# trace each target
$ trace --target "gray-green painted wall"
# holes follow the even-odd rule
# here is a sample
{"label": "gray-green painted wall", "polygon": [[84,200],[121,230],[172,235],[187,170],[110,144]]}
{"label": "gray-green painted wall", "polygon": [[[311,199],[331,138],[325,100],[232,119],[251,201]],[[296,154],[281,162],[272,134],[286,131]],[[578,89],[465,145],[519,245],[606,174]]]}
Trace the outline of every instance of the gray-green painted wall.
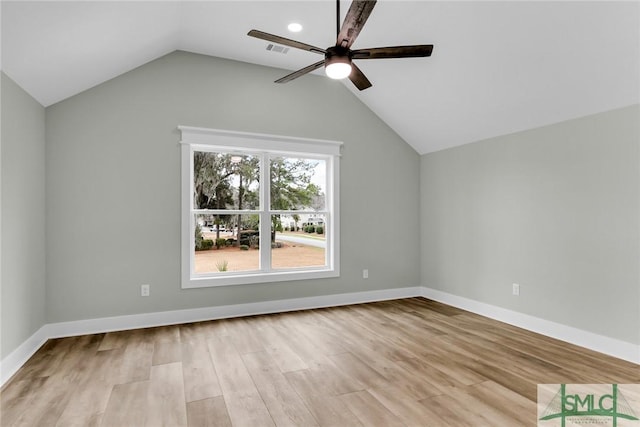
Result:
{"label": "gray-green painted wall", "polygon": [[2,100],[1,117],[2,127],[0,136],[2,140],[1,151],[1,227],[2,233],[0,293],[1,305],[1,326],[0,359],[5,357],[45,324],[45,129],[45,109],[6,75],[0,71]]}
{"label": "gray-green painted wall", "polygon": [[[640,178],[640,109],[638,105],[429,154],[421,157],[421,279],[424,286],[633,343],[640,343]],[[521,284],[521,296],[512,296],[512,282]]]}
{"label": "gray-green painted wall", "polygon": [[[281,86],[272,83],[286,71],[182,52],[175,52],[46,109],[47,169],[47,321],[53,322],[341,293],[385,289],[419,285],[419,155],[338,82],[311,75]],[[344,141],[341,163],[341,277],[336,279],[183,290],[180,286],[180,154],[178,125],[184,125]],[[138,295],[142,283],[151,283],[151,296],[145,299]],[[369,268],[370,279],[362,279],[363,268]]]}

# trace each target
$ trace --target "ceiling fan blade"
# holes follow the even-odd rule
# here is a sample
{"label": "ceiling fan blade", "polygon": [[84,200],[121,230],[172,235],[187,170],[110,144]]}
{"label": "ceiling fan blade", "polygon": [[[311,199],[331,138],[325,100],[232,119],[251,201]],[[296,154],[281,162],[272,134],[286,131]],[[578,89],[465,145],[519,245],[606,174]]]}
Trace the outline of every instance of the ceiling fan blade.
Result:
{"label": "ceiling fan blade", "polygon": [[340,31],[337,37],[336,46],[342,46],[348,48],[353,44],[372,11],[376,3],[376,0],[353,0],[351,5],[348,11]]}
{"label": "ceiling fan blade", "polygon": [[275,81],[275,83],[285,83],[290,81],[321,67],[324,65],[324,59],[318,62],[306,67],[294,72]]}
{"label": "ceiling fan blade", "polygon": [[267,33],[257,30],[251,30],[247,35],[257,38],[288,46],[320,54],[324,54],[326,50],[308,44],[289,39],[279,36]]}
{"label": "ceiling fan blade", "polygon": [[372,84],[363,73],[356,65],[352,63],[352,71],[349,78],[354,85],[361,91],[368,88],[372,86]]}
{"label": "ceiling fan blade", "polygon": [[423,57],[426,57],[431,55],[433,49],[433,45],[414,45],[410,46],[404,46],[384,47],[364,49],[360,49],[352,51],[352,59],[368,59],[391,58]]}

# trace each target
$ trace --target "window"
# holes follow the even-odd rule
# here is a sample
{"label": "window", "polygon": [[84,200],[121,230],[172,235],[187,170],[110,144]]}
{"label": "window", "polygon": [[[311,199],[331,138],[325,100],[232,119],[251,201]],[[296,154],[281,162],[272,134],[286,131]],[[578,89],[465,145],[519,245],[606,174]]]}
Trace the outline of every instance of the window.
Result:
{"label": "window", "polygon": [[340,142],[314,140],[179,126],[182,136],[182,287],[187,288],[320,278],[339,276],[339,232],[338,187]]}

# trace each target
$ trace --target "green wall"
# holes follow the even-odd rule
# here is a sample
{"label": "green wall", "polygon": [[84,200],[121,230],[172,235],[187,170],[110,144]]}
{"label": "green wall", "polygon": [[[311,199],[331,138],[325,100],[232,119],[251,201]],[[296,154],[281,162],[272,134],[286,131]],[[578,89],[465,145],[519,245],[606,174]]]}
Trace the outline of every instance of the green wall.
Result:
{"label": "green wall", "polygon": [[[421,279],[424,286],[633,343],[640,343],[640,166],[639,147],[640,109],[638,105],[487,140],[421,156]],[[521,284],[521,295],[517,297],[512,295],[512,282]]]}
{"label": "green wall", "polygon": [[0,71],[1,87],[1,141],[1,241],[0,276],[1,324],[0,359],[5,357],[45,324],[45,128],[45,109],[6,75]]}
{"label": "green wall", "polygon": [[[54,322],[181,309],[414,286],[419,285],[419,241],[417,236],[419,204],[419,155],[340,83],[312,75],[281,86],[272,82],[283,74],[282,70],[177,51],[46,109],[47,168],[47,321]],[[341,278],[334,279],[181,290],[180,284],[180,154],[178,125],[183,125],[344,141],[341,163]],[[151,284],[151,297],[143,298],[138,295],[141,283]],[[362,279],[363,268],[369,268],[369,279]]]}

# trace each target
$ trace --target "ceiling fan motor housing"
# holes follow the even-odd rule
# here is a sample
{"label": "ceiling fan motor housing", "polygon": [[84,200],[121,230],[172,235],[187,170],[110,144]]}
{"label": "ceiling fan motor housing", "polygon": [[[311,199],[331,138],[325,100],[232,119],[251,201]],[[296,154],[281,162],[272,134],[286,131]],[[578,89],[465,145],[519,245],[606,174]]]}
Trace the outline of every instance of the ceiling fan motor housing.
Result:
{"label": "ceiling fan motor housing", "polygon": [[326,49],[325,54],[325,65],[330,65],[328,64],[339,62],[351,64],[352,55],[351,50],[345,47],[339,46],[334,46]]}

